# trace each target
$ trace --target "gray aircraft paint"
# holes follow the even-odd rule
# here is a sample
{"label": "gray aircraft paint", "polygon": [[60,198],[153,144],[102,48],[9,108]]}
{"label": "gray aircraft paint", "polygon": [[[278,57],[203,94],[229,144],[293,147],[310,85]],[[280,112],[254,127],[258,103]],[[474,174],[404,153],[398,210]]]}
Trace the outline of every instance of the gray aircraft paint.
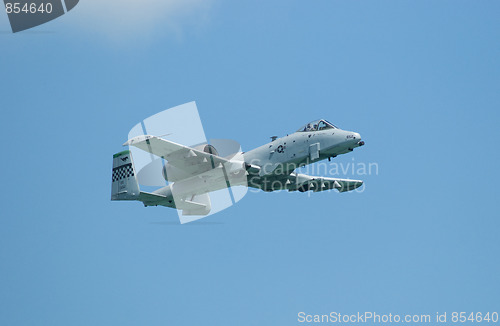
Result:
{"label": "gray aircraft paint", "polygon": [[[138,182],[135,173],[127,180],[132,198],[127,195],[122,200],[134,199],[143,202],[145,206],[163,206],[175,208],[181,211],[180,217],[186,215],[204,216],[210,213],[212,206],[209,193],[226,188],[241,186],[257,188],[266,191],[286,190],[291,191],[321,191],[335,189],[341,192],[353,190],[361,186],[363,181],[310,176],[293,172],[299,167],[352,151],[356,148],[364,145],[359,133],[343,130],[330,124],[323,130],[317,130],[318,122],[327,124],[326,120],[317,120],[312,130],[301,130],[281,138],[277,138],[266,144],[245,153],[237,152],[226,158],[219,156],[215,146],[211,147],[206,144],[189,147],[159,137],[148,135],[141,135],[131,138],[125,145],[135,147],[165,160],[163,177],[170,183],[168,185],[149,193],[141,191],[137,194]],[[113,183],[112,200],[120,200],[115,191],[123,188]],[[114,159],[114,172],[122,163],[118,160]],[[128,157],[132,160],[132,153],[127,153]],[[313,125],[308,123],[307,128]]]}

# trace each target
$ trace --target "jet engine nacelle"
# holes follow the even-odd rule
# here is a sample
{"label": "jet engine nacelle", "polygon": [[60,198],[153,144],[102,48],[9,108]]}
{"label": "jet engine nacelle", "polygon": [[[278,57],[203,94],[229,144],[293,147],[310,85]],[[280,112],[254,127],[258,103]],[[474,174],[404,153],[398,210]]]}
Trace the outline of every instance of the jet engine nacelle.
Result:
{"label": "jet engine nacelle", "polygon": [[201,151],[215,155],[219,156],[219,154],[215,147],[213,145],[207,144],[201,144],[203,145],[194,146],[193,148],[197,149],[197,150]]}
{"label": "jet engine nacelle", "polygon": [[204,152],[218,156],[219,156],[219,154],[215,147],[213,145],[207,144],[208,145],[204,145],[203,150]]}

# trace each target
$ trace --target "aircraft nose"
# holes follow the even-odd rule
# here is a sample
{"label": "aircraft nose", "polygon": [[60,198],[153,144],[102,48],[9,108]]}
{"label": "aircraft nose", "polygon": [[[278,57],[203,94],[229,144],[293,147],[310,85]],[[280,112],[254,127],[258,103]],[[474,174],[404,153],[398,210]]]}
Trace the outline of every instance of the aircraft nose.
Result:
{"label": "aircraft nose", "polygon": [[357,144],[358,146],[362,146],[366,143],[362,140],[361,139],[361,135],[358,133],[354,133],[354,139],[357,140]]}

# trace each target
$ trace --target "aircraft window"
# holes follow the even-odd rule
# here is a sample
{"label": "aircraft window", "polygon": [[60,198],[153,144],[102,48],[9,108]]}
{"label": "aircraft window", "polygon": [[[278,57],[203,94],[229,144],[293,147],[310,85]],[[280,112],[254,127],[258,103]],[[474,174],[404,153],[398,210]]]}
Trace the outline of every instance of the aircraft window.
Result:
{"label": "aircraft window", "polygon": [[326,120],[324,120],[327,124],[331,126],[335,129],[341,129],[339,128],[333,124]]}
{"label": "aircraft window", "polygon": [[319,121],[315,121],[311,122],[302,127],[298,130],[297,131],[301,132],[305,132],[316,131],[318,126]]}
{"label": "aircraft window", "polygon": [[337,127],[325,120],[317,120],[309,123],[297,130],[299,132],[307,132],[320,130],[331,129],[336,129]]}
{"label": "aircraft window", "polygon": [[334,127],[328,124],[324,121],[320,121],[319,125],[318,126],[318,130],[321,130],[330,129]]}
{"label": "aircraft window", "polygon": [[317,129],[317,123],[310,123],[305,126],[305,131],[316,131]]}

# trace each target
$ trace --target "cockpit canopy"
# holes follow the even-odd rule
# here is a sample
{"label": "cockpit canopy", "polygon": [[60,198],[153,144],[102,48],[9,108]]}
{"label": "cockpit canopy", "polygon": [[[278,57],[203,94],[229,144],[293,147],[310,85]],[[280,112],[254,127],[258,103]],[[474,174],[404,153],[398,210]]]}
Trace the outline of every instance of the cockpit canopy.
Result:
{"label": "cockpit canopy", "polygon": [[327,129],[340,129],[334,125],[326,120],[320,119],[322,120],[316,120],[309,123],[298,129],[297,132],[304,132],[319,131]]}

